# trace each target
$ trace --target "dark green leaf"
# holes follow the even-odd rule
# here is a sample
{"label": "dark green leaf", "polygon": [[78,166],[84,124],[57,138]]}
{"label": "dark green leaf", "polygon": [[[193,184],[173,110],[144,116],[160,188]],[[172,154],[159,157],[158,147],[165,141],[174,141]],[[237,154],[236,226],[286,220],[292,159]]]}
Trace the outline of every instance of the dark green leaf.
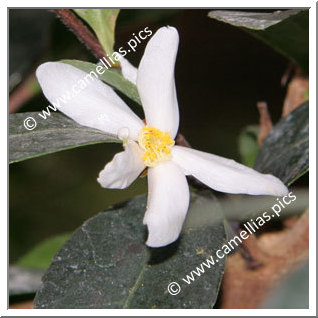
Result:
{"label": "dark green leaf", "polygon": [[140,98],[136,86],[132,83],[127,80],[120,74],[118,70],[112,69],[104,69],[105,72],[101,75],[97,73],[96,69],[97,65],[89,62],[85,62],[76,60],[62,60],[61,62],[69,64],[85,72],[89,73],[93,71],[97,75],[92,74],[92,76],[97,76],[103,81],[121,92],[130,98],[134,101],[141,105]]}
{"label": "dark green leaf", "polygon": [[[211,200],[198,195],[193,195],[191,207],[188,220],[181,238],[176,242],[166,247],[152,249],[145,246],[146,228],[142,223],[144,212],[146,208],[146,197],[142,196],[108,210],[90,219],[80,228],[72,236],[55,256],[50,267],[43,278],[43,284],[36,296],[35,303],[35,308],[212,308],[216,300],[224,270],[224,258],[219,260],[208,270],[189,285],[182,280],[211,255],[215,258],[215,253],[217,249],[221,248],[226,239],[224,227],[219,210],[214,211],[206,202]],[[191,215],[202,212],[202,207],[207,208],[210,215],[217,215],[213,224],[197,227],[195,222]],[[177,282],[181,287],[181,292],[175,296],[168,294],[167,287],[172,282]]]}
{"label": "dark green leaf", "polygon": [[255,169],[263,173],[269,173],[274,175],[281,179],[285,184],[290,185],[301,176],[308,171],[309,167],[309,105],[307,101],[304,104],[296,109],[278,123],[265,140],[256,160],[255,165]]}
{"label": "dark green leaf", "polygon": [[[24,113],[10,114],[9,119],[9,162],[11,163],[59,151],[92,144],[107,142],[119,142],[118,137],[98,130],[79,125],[76,122],[61,114],[52,112],[50,116],[45,119],[41,118],[35,111],[28,113]],[[30,117],[37,121],[37,126],[32,130],[27,130],[24,126],[24,121]]]}
{"label": "dark green leaf", "polygon": [[87,22],[94,31],[99,41],[104,49],[106,53],[111,54],[113,53],[114,40],[115,34],[115,28],[117,17],[119,13],[120,9],[73,9],[81,18]]}
{"label": "dark green leaf", "polygon": [[239,144],[239,151],[241,158],[243,164],[250,167],[253,167],[256,158],[259,150],[258,142],[258,138],[259,126],[255,125],[246,127],[246,128],[240,133],[238,142]]}
{"label": "dark green leaf", "polygon": [[271,13],[257,12],[231,11],[216,10],[209,12],[208,16],[214,19],[242,28],[263,41],[299,65],[304,71],[308,71],[309,61],[309,10],[292,10],[276,11]]}
{"label": "dark green leaf", "polygon": [[69,234],[63,234],[50,238],[42,242],[21,258],[19,260],[16,264],[22,267],[28,268],[47,269],[50,264],[53,257],[56,253],[69,237]]}

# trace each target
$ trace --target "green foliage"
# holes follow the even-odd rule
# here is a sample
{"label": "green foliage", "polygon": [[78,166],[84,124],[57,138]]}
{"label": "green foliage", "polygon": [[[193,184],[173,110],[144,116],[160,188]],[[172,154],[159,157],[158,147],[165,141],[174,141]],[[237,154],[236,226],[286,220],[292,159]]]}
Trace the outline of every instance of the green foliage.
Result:
{"label": "green foliage", "polygon": [[239,151],[241,158],[242,163],[247,166],[252,167],[253,167],[256,158],[259,150],[258,142],[258,138],[259,126],[257,125],[252,125],[244,128],[240,134],[239,137],[238,141],[239,145]]}
{"label": "green foliage", "polygon": [[18,260],[17,265],[25,268],[43,269],[47,269],[49,266],[53,257],[60,248],[70,236],[69,234],[63,234],[50,238],[42,242],[21,258]]}
{"label": "green foliage", "polygon": [[281,179],[286,185],[290,185],[301,176],[308,171],[309,167],[309,103],[305,102],[304,104],[296,109],[287,116],[281,119],[264,141],[263,145],[257,157],[254,168],[263,173],[269,173],[274,175]]}
{"label": "green foliage", "polygon": [[108,69],[108,70],[104,68],[104,73],[100,75],[96,72],[97,65],[89,62],[85,62],[76,60],[62,60],[61,62],[69,64],[85,72],[89,73],[92,71],[99,76],[99,79],[121,92],[128,97],[140,105],[141,105],[141,101],[137,90],[136,85],[125,79],[118,70],[112,69]]}
{"label": "green foliage", "polygon": [[77,124],[76,122],[61,114],[52,112],[50,117],[38,121],[38,124],[34,130],[27,130],[23,124],[24,120],[29,117],[37,118],[38,113],[34,112],[24,113],[10,114],[9,119],[9,162],[12,163],[32,158],[59,151],[92,144],[107,142],[119,142],[118,137],[104,132]]}
{"label": "green foliage", "polygon": [[215,10],[209,12],[208,17],[242,28],[254,36],[260,39],[299,65],[304,71],[308,72],[309,62],[309,10],[289,10],[277,11],[270,13],[259,12],[257,13],[253,12],[235,11]]}
{"label": "green foliage", "polygon": [[[43,284],[35,299],[35,308],[212,308],[216,301],[225,265],[225,258],[219,259],[217,263],[199,277],[190,285],[182,281],[190,272],[221,248],[226,239],[223,221],[218,211],[211,211],[211,206],[202,203],[209,200],[202,196],[193,194],[189,220],[180,238],[177,242],[161,248],[149,248],[145,245],[146,233],[146,228],[142,223],[143,215],[146,208],[146,196],[136,197],[129,201],[113,207],[88,220],[76,231],[55,256],[48,270],[43,278]],[[207,208],[209,213],[218,214],[218,218],[213,224],[197,227],[191,215],[206,211],[202,210]],[[178,282],[181,287],[181,292],[175,296],[168,294],[167,285],[173,281]]]}
{"label": "green foliage", "polygon": [[93,29],[98,39],[105,51],[109,55],[113,53],[115,33],[115,28],[117,17],[119,13],[120,9],[73,9],[81,18],[87,22],[89,26]]}

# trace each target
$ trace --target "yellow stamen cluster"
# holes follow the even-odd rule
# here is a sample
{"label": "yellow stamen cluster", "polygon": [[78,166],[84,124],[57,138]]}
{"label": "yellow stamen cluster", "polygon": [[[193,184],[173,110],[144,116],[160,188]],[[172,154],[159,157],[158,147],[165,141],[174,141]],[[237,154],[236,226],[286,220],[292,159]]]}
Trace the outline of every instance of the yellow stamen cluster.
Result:
{"label": "yellow stamen cluster", "polygon": [[139,145],[144,151],[142,159],[147,167],[152,167],[156,165],[162,161],[169,160],[171,157],[171,149],[174,145],[174,141],[171,137],[170,133],[161,131],[159,129],[152,127],[144,127],[139,134],[138,141]]}

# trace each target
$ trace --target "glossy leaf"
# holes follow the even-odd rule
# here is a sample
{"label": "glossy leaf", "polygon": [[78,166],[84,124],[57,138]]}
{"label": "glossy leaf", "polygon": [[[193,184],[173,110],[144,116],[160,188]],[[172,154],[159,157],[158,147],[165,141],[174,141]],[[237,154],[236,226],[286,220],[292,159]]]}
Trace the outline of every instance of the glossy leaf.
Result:
{"label": "glossy leaf", "polygon": [[[51,112],[51,116],[44,119],[39,116],[37,112],[31,112],[27,113],[9,114],[9,162],[11,163],[63,150],[70,149],[82,146],[106,142],[119,142],[118,137],[104,132],[77,124],[76,122],[61,114]],[[32,130],[27,130],[24,125],[24,121],[30,117],[37,121],[37,126]]]}
{"label": "glossy leaf", "polygon": [[209,11],[208,17],[242,28],[263,41],[299,65],[303,70],[308,72],[309,60],[309,11],[297,9],[298,10],[290,10],[276,11],[271,13],[259,12],[230,11],[220,10]]}
{"label": "glossy leaf", "polygon": [[26,268],[47,269],[50,264],[53,257],[56,253],[69,237],[69,234],[63,234],[50,238],[42,242],[18,260],[17,265]]}
{"label": "glossy leaf", "polygon": [[[150,248],[145,245],[146,235],[146,228],[142,223],[144,212],[146,208],[146,196],[141,196],[111,208],[86,221],[71,237],[55,256],[50,267],[43,278],[43,284],[36,296],[35,303],[35,308],[212,308],[216,300],[224,270],[225,258],[219,260],[202,275],[189,285],[182,280],[211,255],[215,256],[216,249],[221,248],[226,239],[225,229],[219,210],[214,210],[205,201],[212,202],[217,199],[210,199],[197,195],[193,195],[188,219],[181,237],[177,242],[161,248]],[[209,225],[197,226],[192,214],[200,214],[207,207],[211,218],[214,216],[215,222]],[[167,286],[172,282],[177,282],[181,288],[181,292],[177,295],[170,295],[167,290]]]}
{"label": "glossy leaf", "polygon": [[107,54],[113,53],[116,20],[120,10],[118,9],[73,9],[83,20],[85,20],[94,31],[99,41]]}
{"label": "glossy leaf", "polygon": [[[104,70],[103,74],[99,74],[96,70],[97,65],[89,62],[85,62],[76,60],[62,60],[62,62],[72,65],[77,68],[88,73],[93,71],[99,79],[121,92],[128,97],[140,105],[141,105],[141,101],[136,87],[135,85],[124,78],[119,71],[111,68],[107,70],[106,68],[102,69]],[[96,76],[93,73],[92,76]]]}
{"label": "glossy leaf", "polygon": [[263,173],[269,173],[275,175],[288,185],[292,184],[296,180],[301,176],[308,171],[309,167],[309,105],[307,101],[304,104],[296,109],[287,116],[279,121],[279,122],[264,141],[262,148],[261,148],[255,163],[255,169]]}

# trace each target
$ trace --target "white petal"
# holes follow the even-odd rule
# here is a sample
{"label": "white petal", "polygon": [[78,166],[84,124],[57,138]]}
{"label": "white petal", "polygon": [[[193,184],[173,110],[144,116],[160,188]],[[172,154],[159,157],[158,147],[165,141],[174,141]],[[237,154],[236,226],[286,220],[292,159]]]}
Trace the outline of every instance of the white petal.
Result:
{"label": "white petal", "polygon": [[132,65],[128,60],[123,57],[121,57],[120,60],[121,70],[124,77],[126,79],[136,85],[137,77],[137,68]]}
{"label": "white petal", "polygon": [[115,155],[112,161],[108,163],[102,171],[101,171],[97,180],[103,188],[122,189],[128,187],[139,175],[145,168],[145,166],[141,158],[142,156],[142,151],[135,141],[129,140],[125,147],[125,151],[119,153]]}
{"label": "white petal", "polygon": [[130,137],[137,141],[139,131],[143,127],[143,123],[119,97],[112,88],[98,80],[92,72],[90,75],[68,64],[56,62],[49,62],[39,66],[36,72],[37,77],[44,94],[53,106],[56,105],[59,110],[80,124],[86,126],[101,130],[111,134],[117,135],[118,129],[126,126],[130,132]]}
{"label": "white petal", "polygon": [[144,224],[147,224],[149,233],[146,244],[151,247],[159,247],[167,245],[175,241],[178,237],[181,231],[187,212],[189,204],[189,189],[186,178],[179,167],[171,161],[167,161],[159,164],[156,166],[148,169],[148,195],[147,210],[144,219]]}
{"label": "white petal", "polygon": [[175,86],[174,71],[175,62],[178,48],[179,38],[177,30],[172,27],[162,27],[155,33],[148,43],[138,69],[137,82],[137,86],[141,99],[145,114],[146,121],[148,126],[156,127],[161,130],[170,132],[173,138],[176,136],[179,124],[179,112]]}
{"label": "white petal", "polygon": [[238,163],[233,160],[188,148],[179,146],[174,146],[172,152],[172,160],[178,164],[184,169],[184,173],[192,175],[206,185],[218,191],[229,193],[259,195],[269,195],[282,196],[288,194],[288,188],[277,178],[268,174],[262,174],[250,168]]}

